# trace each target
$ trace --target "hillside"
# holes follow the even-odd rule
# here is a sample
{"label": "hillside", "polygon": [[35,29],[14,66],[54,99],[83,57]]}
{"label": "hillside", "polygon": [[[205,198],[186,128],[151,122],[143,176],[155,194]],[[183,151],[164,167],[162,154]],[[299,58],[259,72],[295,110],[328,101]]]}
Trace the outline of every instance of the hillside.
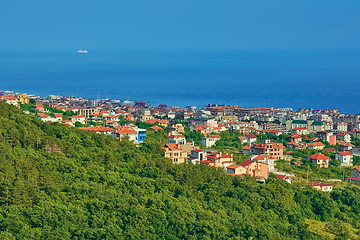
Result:
{"label": "hillside", "polygon": [[[342,190],[334,190],[331,194],[319,192],[309,187],[303,187],[296,184],[290,185],[283,181],[270,177],[265,185],[258,185],[253,178],[240,178],[227,175],[221,170],[200,165],[172,165],[170,161],[163,158],[160,146],[156,141],[157,136],[149,137],[141,147],[137,147],[127,140],[119,141],[106,136],[88,132],[54,123],[44,123],[32,116],[24,114],[18,108],[0,102],[0,239],[327,239],[356,239],[360,225],[360,197],[358,188],[349,186]],[[315,226],[317,225],[321,226],[320,232]]]}

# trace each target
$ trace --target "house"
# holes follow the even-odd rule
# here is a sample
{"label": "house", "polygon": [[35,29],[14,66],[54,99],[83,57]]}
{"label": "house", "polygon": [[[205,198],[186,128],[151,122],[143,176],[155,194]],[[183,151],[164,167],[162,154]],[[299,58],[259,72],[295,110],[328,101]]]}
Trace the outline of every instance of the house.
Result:
{"label": "house", "polygon": [[179,124],[173,124],[168,126],[167,128],[167,132],[173,134],[180,134],[185,132],[184,127],[182,124],[178,123]]}
{"label": "house", "polygon": [[324,149],[325,145],[321,142],[313,142],[308,144],[308,149],[320,150]]}
{"label": "house", "polygon": [[109,135],[116,130],[112,129],[114,128],[110,128],[102,126],[92,126],[90,127],[79,127],[79,129],[83,130],[90,131],[100,134],[105,134]]}
{"label": "house", "polygon": [[60,113],[54,113],[53,115],[54,121],[59,122],[61,122],[63,117],[64,116]]}
{"label": "house", "polygon": [[251,146],[243,146],[242,149],[242,153],[245,154],[249,154],[251,151]]}
{"label": "house", "polygon": [[258,162],[249,160],[246,160],[246,161],[238,165],[233,164],[228,166],[226,169],[227,170],[227,174],[234,175],[248,175],[254,177],[264,178],[268,178],[268,166],[269,165]]}
{"label": "house", "polygon": [[74,115],[68,118],[75,124],[77,122],[81,123],[82,124],[86,124],[86,117],[82,115]]}
{"label": "house", "polygon": [[343,141],[349,143],[351,142],[351,136],[350,134],[346,132],[341,132],[343,133],[338,133],[336,136],[336,140],[339,141]]}
{"label": "house", "polygon": [[252,143],[256,143],[257,137],[253,134],[246,134],[245,137],[247,141],[251,146]]}
{"label": "house", "polygon": [[310,182],[305,185],[313,186],[316,190],[325,192],[329,192],[332,191],[333,187],[333,184],[331,183],[314,182],[313,182]]}
{"label": "house", "polygon": [[359,156],[360,154],[360,149],[358,147],[354,147],[349,151],[351,152],[353,156]]}
{"label": "house", "polygon": [[169,123],[169,121],[167,120],[161,120],[154,118],[152,119],[146,120],[145,123],[151,124],[153,125],[157,123],[160,125],[158,126],[166,127]]}
{"label": "house", "polygon": [[221,139],[220,135],[210,135],[201,139],[201,143],[206,147],[210,147],[216,144],[217,141]]}
{"label": "house", "polygon": [[323,150],[327,152],[334,153],[335,153],[338,151],[334,148],[324,148]]}
{"label": "house", "polygon": [[317,164],[319,168],[328,168],[329,166],[330,158],[324,155],[325,154],[318,153],[313,155],[312,155],[308,158],[310,158],[311,163],[315,163]]}
{"label": "house", "polygon": [[171,144],[179,144],[184,145],[186,142],[186,140],[184,136],[180,134],[176,134],[178,135],[169,135],[168,139],[168,143]]}
{"label": "house", "polygon": [[137,131],[134,130],[129,127],[125,126],[121,126],[123,127],[119,127],[114,131],[111,134],[112,137],[122,140],[125,136],[127,136],[131,142],[132,141],[137,142],[138,136]]}
{"label": "house", "polygon": [[241,137],[238,137],[240,141],[240,143],[244,144],[247,143],[247,138],[243,136],[239,136]]}
{"label": "house", "polygon": [[292,178],[289,177],[284,175],[276,175],[275,178],[283,180],[290,184],[292,183]]}
{"label": "house", "polygon": [[41,112],[44,112],[45,111],[44,106],[43,104],[37,104],[33,106],[33,109],[37,110]]}
{"label": "house", "polygon": [[286,147],[282,145],[284,144],[278,143],[270,142],[270,140],[262,140],[261,143],[255,144],[251,146],[250,153],[256,155],[267,155],[274,158],[278,159],[282,159],[283,157],[283,151],[285,148]]}
{"label": "house", "polygon": [[195,149],[191,151],[190,156],[188,159],[188,162],[191,163],[195,164],[199,164],[201,160],[202,161],[206,159],[205,158],[207,154],[204,150]]}
{"label": "house", "polygon": [[233,161],[233,154],[224,154],[221,152],[209,152],[206,156],[206,160],[213,162],[210,164],[215,167],[224,167],[224,163],[234,162]]}
{"label": "house", "polygon": [[268,165],[268,170],[269,172],[273,172],[275,171],[275,167],[276,163],[275,162],[277,159],[273,157],[271,157],[267,155],[252,155],[254,156],[250,156],[249,160],[250,160],[266,164]]}
{"label": "house", "polygon": [[1,96],[0,97],[0,101],[4,101],[5,102],[8,104],[16,106],[19,106],[18,101],[18,99],[13,95],[3,95]]}
{"label": "house", "polygon": [[260,125],[260,128],[263,130],[274,130],[282,132],[285,132],[286,131],[286,127],[285,126],[274,123],[264,123]]}
{"label": "house", "polygon": [[291,142],[301,142],[302,140],[302,136],[299,134],[291,134],[290,139]]}
{"label": "house", "polygon": [[351,151],[352,148],[355,147],[353,144],[342,141],[339,141],[337,142],[340,146],[341,151]]}
{"label": "house", "polygon": [[153,126],[149,128],[153,130],[156,132],[163,130],[164,129],[156,125]]}
{"label": "house", "polygon": [[37,113],[36,116],[38,118],[42,121],[47,122],[51,121],[51,118],[45,114],[43,113]]}
{"label": "house", "polygon": [[137,127],[134,127],[133,130],[135,130],[137,133],[137,138],[136,142],[137,144],[142,143],[146,140],[146,129],[141,129]]}
{"label": "house", "polygon": [[360,180],[360,167],[358,167],[354,168],[351,172],[351,177],[355,178],[359,178]]}
{"label": "house", "polygon": [[307,135],[308,134],[308,130],[306,128],[302,127],[300,127],[292,129],[293,131],[294,132],[301,135]]}
{"label": "house", "polygon": [[120,125],[118,121],[107,120],[106,122],[105,120],[105,123],[106,127],[110,127],[114,128],[119,126]]}
{"label": "house", "polygon": [[164,149],[164,157],[167,158],[171,159],[173,164],[187,163],[187,152],[181,148],[182,147],[178,144],[167,144],[161,149]]}
{"label": "house", "polygon": [[331,146],[332,145],[336,145],[336,136],[333,136],[333,132],[329,131],[320,131],[315,134],[315,136],[324,140],[325,141],[329,142]]}
{"label": "house", "polygon": [[306,149],[307,147],[307,143],[301,142],[289,142],[286,144],[287,148],[292,149]]}
{"label": "house", "polygon": [[351,177],[348,177],[347,179],[348,181],[360,186],[360,167],[358,167],[354,168],[351,172]]}
{"label": "house", "polygon": [[341,164],[341,166],[353,166],[353,157],[352,153],[348,152],[350,151],[346,151],[344,152],[340,152],[335,154],[335,158],[339,160],[340,160]]}
{"label": "house", "polygon": [[70,120],[64,120],[60,122],[62,123],[60,124],[64,124],[64,125],[73,127],[74,125],[74,123]]}

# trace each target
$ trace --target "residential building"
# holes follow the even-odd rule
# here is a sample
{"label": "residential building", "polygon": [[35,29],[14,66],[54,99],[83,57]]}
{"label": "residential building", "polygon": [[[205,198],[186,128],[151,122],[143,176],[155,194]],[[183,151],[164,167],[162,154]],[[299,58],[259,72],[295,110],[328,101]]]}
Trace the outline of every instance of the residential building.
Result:
{"label": "residential building", "polygon": [[186,140],[184,136],[180,134],[176,134],[178,135],[169,135],[168,139],[168,143],[171,144],[177,144],[184,145],[186,142]]}
{"label": "residential building", "polygon": [[188,155],[186,151],[182,149],[180,145],[178,144],[167,144],[161,149],[163,149],[165,150],[164,155],[165,158],[167,158],[171,159],[173,164],[187,163],[187,156]]}
{"label": "residential building", "polygon": [[308,149],[321,150],[323,150],[325,146],[322,142],[313,142],[308,144]]}
{"label": "residential building", "polygon": [[220,135],[211,135],[207,136],[201,139],[201,143],[206,147],[211,147],[215,145],[217,141],[221,139]]}
{"label": "residential building", "polygon": [[331,183],[314,182],[310,182],[305,185],[307,185],[312,186],[317,190],[325,192],[331,192],[333,188],[333,184]]}
{"label": "residential building", "polygon": [[353,157],[352,153],[348,152],[350,151],[346,151],[344,152],[340,152],[335,154],[335,158],[339,160],[340,160],[341,164],[341,166],[347,166],[345,167],[352,166],[353,166]]}
{"label": "residential building", "polygon": [[282,159],[283,157],[283,151],[285,148],[282,143],[278,143],[270,142],[270,140],[262,140],[261,143],[255,144],[251,146],[251,151],[250,149],[251,154],[258,155],[267,155],[271,157],[271,158]]}
{"label": "residential building", "polygon": [[248,175],[254,177],[264,178],[268,178],[268,166],[269,165],[258,162],[249,160],[246,160],[246,161],[238,165],[233,164],[227,167],[226,169],[228,174],[235,175]]}
{"label": "residential building", "polygon": [[251,144],[256,143],[257,139],[257,137],[253,134],[246,134],[245,137],[247,141],[247,144],[248,142],[251,146]]}
{"label": "residential building", "polygon": [[309,156],[311,163],[315,163],[320,168],[328,168],[329,166],[330,158],[324,155],[325,154],[318,153],[313,155]]}

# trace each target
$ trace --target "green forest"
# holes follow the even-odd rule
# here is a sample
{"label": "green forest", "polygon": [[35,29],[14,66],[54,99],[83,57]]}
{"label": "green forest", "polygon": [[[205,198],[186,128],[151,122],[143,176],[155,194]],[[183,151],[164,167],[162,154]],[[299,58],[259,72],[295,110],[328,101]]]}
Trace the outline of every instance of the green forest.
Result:
{"label": "green forest", "polygon": [[360,224],[360,199],[359,188],[349,185],[342,189],[336,189],[330,193],[319,192],[310,187],[297,184],[288,184],[284,181],[271,177],[263,184],[258,184],[255,179],[248,177],[243,178],[226,175],[223,170],[200,165],[183,164],[174,166],[170,160],[163,157],[161,139],[166,138],[163,132],[149,134],[144,144],[138,147],[127,140],[120,141],[107,136],[84,131],[55,123],[43,123],[32,115],[27,115],[17,108],[5,103],[0,103],[0,239],[308,239],[358,239]]}

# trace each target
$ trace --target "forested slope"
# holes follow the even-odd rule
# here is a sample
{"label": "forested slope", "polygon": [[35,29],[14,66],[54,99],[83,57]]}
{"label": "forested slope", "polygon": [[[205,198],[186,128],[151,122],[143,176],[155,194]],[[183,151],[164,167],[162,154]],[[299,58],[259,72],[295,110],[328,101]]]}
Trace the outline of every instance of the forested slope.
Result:
{"label": "forested slope", "polygon": [[[0,239],[232,239],[322,239],[329,238],[346,239],[357,234],[356,229],[360,229],[360,199],[358,188],[352,187],[327,193],[321,193],[309,187],[288,184],[280,180],[271,178],[263,185],[257,184],[254,179],[229,176],[221,170],[200,165],[172,165],[170,161],[163,158],[159,144],[156,140],[156,134],[149,138],[143,146],[137,147],[127,140],[120,142],[110,137],[96,134],[56,124],[44,123],[12,106],[0,102]],[[322,224],[324,232],[314,231],[308,222]]]}

